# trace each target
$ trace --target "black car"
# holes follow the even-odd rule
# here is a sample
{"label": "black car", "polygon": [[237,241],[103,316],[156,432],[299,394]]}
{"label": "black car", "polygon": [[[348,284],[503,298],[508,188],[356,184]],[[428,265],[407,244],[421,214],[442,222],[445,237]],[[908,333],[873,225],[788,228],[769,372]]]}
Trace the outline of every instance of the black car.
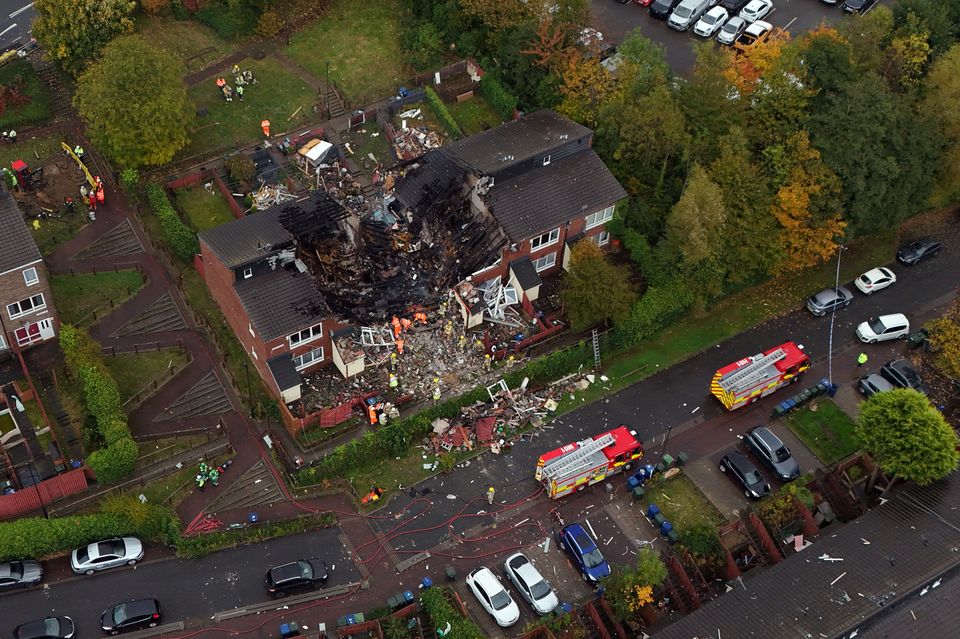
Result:
{"label": "black car", "polygon": [[751,499],[759,499],[769,494],[770,490],[770,485],[766,483],[756,467],[750,462],[744,454],[738,451],[731,451],[723,456],[718,466],[722,472],[730,474],[744,489],[745,495]]}
{"label": "black car", "polygon": [[42,578],[42,570],[41,565],[38,561],[32,560],[26,560],[22,561],[15,561],[0,563],[0,592],[23,587],[28,587],[39,584]]}
{"label": "black car", "polygon": [[728,10],[730,17],[738,15],[740,11],[750,0],[720,0],[719,5],[720,6]]}
{"label": "black car", "polygon": [[745,436],[745,441],[754,454],[778,476],[782,481],[790,481],[800,476],[800,469],[798,464],[792,456],[790,451],[776,435],[764,426],[758,426],[748,432]]}
{"label": "black car", "polygon": [[846,12],[851,13],[864,13],[874,5],[876,4],[877,0],[845,0],[841,8]]}
{"label": "black car", "polygon": [[148,598],[121,603],[105,610],[101,617],[101,626],[104,632],[115,634],[122,632],[141,628],[157,626],[161,618],[161,610],[158,600]]}
{"label": "black car", "polygon": [[683,0],[655,0],[649,7],[649,13],[652,17],[663,20],[666,20],[675,7]]}
{"label": "black car", "polygon": [[929,393],[929,389],[922,381],[918,373],[907,360],[894,360],[886,363],[880,370],[880,375],[895,386],[902,388],[910,388],[918,391],[926,395]]}
{"label": "black car", "polygon": [[882,392],[886,392],[895,388],[887,379],[876,373],[869,373],[862,376],[858,381],[858,390],[868,398]]}
{"label": "black car", "polygon": [[75,630],[73,619],[64,615],[59,617],[50,617],[25,623],[18,626],[14,629],[13,635],[14,639],[73,639]]}
{"label": "black car", "polygon": [[266,573],[265,582],[267,591],[280,598],[291,591],[310,588],[324,584],[329,576],[327,565],[323,560],[315,559],[300,560],[271,568]]}
{"label": "black car", "polygon": [[930,239],[921,239],[909,243],[899,249],[897,253],[897,260],[906,265],[914,265],[924,260],[937,256],[943,246],[940,242]]}

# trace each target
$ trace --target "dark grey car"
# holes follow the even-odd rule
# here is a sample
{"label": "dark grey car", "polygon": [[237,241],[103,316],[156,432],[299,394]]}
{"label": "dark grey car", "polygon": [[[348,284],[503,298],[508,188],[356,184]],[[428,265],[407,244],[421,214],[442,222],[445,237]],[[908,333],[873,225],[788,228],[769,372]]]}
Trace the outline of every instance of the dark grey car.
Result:
{"label": "dark grey car", "polygon": [[858,382],[858,389],[868,398],[878,393],[892,390],[896,387],[878,373],[868,373],[860,378]]}
{"label": "dark grey car", "polygon": [[914,265],[924,260],[937,256],[942,248],[942,244],[936,240],[928,239],[923,239],[910,242],[899,249],[897,253],[897,260],[906,265]]}
{"label": "dark grey car", "polygon": [[810,297],[807,301],[806,305],[812,314],[819,317],[827,314],[834,310],[848,306],[853,298],[852,292],[845,287],[841,286],[836,288],[828,288],[821,291]]}
{"label": "dark grey car", "polygon": [[33,560],[23,560],[0,563],[0,592],[22,587],[28,587],[39,584],[42,578],[42,568],[40,562]]}
{"label": "dark grey car", "polygon": [[783,481],[791,481],[800,475],[799,465],[792,456],[790,451],[776,435],[764,426],[757,426],[745,435],[745,440],[751,451]]}
{"label": "dark grey car", "polygon": [[922,381],[916,370],[907,360],[894,360],[886,363],[880,370],[880,375],[897,387],[904,388],[910,388],[919,391],[925,395],[929,395],[929,389]]}
{"label": "dark grey car", "polygon": [[13,635],[14,639],[73,639],[75,632],[74,620],[66,616],[58,617],[50,617],[21,624],[14,629]]}
{"label": "dark grey car", "polygon": [[720,461],[719,466],[720,471],[729,474],[743,487],[745,495],[751,499],[759,499],[769,494],[771,485],[767,484],[757,469],[747,458],[743,453],[735,450],[724,455]]}

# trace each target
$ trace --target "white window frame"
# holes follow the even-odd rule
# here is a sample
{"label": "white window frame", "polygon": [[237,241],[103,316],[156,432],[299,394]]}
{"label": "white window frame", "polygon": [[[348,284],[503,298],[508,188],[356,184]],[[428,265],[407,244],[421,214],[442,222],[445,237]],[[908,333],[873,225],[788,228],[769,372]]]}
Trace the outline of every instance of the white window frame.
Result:
{"label": "white window frame", "polygon": [[7,345],[5,340],[5,336],[0,331],[0,350],[5,350],[7,349]]}
{"label": "white window frame", "polygon": [[[40,281],[39,275],[36,267],[31,267],[23,270],[22,272],[25,283],[28,287],[38,284]],[[28,273],[32,273],[32,278],[28,278]]]}
{"label": "white window frame", "polygon": [[253,271],[252,267],[248,267],[243,269],[242,274],[243,279],[248,279],[252,277],[253,275]]}
{"label": "white window frame", "polygon": [[309,367],[318,362],[322,362],[325,358],[324,349],[322,346],[300,355],[294,355],[293,358],[296,370],[299,371]]}
{"label": "white window frame", "polygon": [[[46,308],[46,303],[42,293],[37,294],[14,303],[7,305],[8,314],[11,320],[16,318],[35,313]],[[20,304],[24,301],[29,300],[32,304],[34,299],[40,297],[40,304],[34,304],[29,310],[25,311],[20,310]],[[10,309],[15,306],[17,309],[17,313]]]}
{"label": "white window frame", "polygon": [[535,238],[530,241],[531,251],[535,251],[545,247],[549,246],[558,242],[560,234],[560,226]]}
{"label": "white window frame", "polygon": [[542,164],[544,166],[549,166],[551,162],[552,156],[548,154],[548,155],[544,156]]}
{"label": "white window frame", "polygon": [[591,214],[585,218],[586,224],[585,230],[588,230],[606,222],[612,220],[615,206],[609,206],[609,207]]}
{"label": "white window frame", "polygon": [[[322,337],[323,335],[323,325],[322,322],[302,330],[294,334],[288,335],[287,339],[291,349],[292,348],[311,342]],[[303,333],[309,333],[308,337],[301,339],[299,339]]]}
{"label": "white window frame", "polygon": [[610,235],[609,231],[604,230],[597,234],[590,236],[590,239],[595,242],[598,246],[602,247],[608,245],[610,240]]}
{"label": "white window frame", "polygon": [[557,252],[553,252],[543,256],[533,261],[533,264],[536,271],[539,272],[552,268],[556,265]]}

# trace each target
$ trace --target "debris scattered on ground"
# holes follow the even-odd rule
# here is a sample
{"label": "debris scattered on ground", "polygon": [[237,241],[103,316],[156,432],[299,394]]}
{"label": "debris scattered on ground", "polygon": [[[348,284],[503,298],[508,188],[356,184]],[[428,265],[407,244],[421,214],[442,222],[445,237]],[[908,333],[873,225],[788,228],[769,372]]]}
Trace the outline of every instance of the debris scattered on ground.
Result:
{"label": "debris scattered on ground", "polygon": [[253,208],[257,210],[262,210],[296,199],[296,198],[283,184],[263,184],[258,190],[251,192],[250,196],[253,202]]}

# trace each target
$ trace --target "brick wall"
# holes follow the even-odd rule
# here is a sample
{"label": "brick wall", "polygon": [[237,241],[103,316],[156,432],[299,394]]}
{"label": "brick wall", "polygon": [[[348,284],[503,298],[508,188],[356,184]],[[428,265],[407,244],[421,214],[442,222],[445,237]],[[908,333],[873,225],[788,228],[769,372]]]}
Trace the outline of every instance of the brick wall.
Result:
{"label": "brick wall", "polygon": [[[18,329],[32,323],[45,319],[53,318],[55,330],[60,326],[56,316],[53,297],[49,285],[48,274],[43,262],[39,261],[28,266],[19,267],[0,275],[0,310],[6,334],[5,339],[8,348],[11,343],[16,343],[14,333]],[[46,305],[45,309],[15,318],[11,319],[6,305],[37,295],[42,294]],[[35,284],[28,286],[23,275],[23,271],[35,267],[39,281]]]}

